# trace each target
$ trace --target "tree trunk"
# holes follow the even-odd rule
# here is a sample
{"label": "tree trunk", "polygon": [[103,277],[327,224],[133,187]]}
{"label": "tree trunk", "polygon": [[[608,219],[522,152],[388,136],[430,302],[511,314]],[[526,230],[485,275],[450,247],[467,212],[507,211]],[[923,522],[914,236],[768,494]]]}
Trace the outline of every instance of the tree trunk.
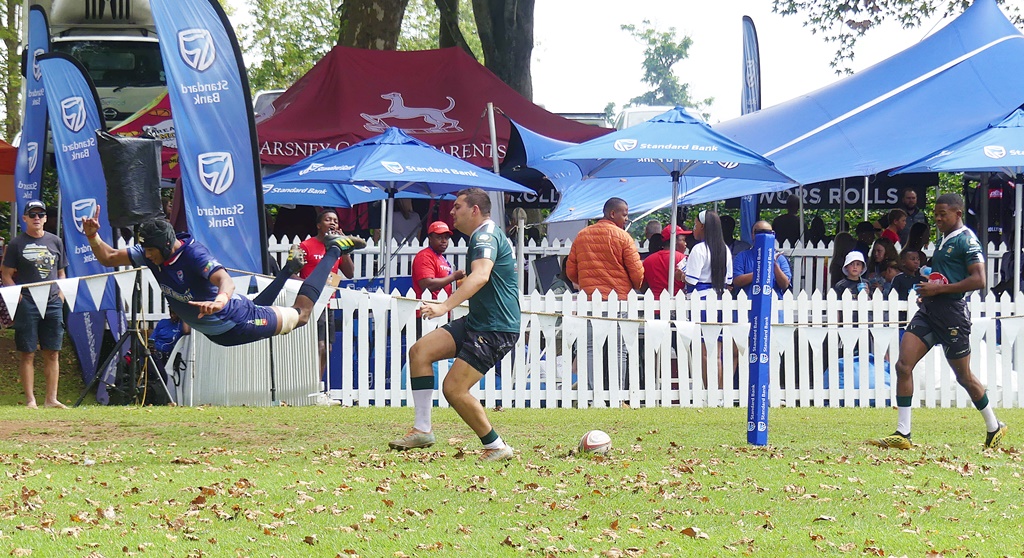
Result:
{"label": "tree trunk", "polygon": [[340,6],[340,30],[337,45],[378,50],[396,50],[397,44],[408,0],[345,0]]}
{"label": "tree trunk", "polygon": [[435,0],[435,4],[439,12],[439,48],[446,48],[456,46],[461,48],[471,56],[475,56],[464,37],[459,27],[459,8],[460,0]]}
{"label": "tree trunk", "polygon": [[534,42],[533,33],[534,11],[535,0],[473,0],[474,13],[484,53],[485,66],[498,77],[526,98],[532,101],[531,57]]}

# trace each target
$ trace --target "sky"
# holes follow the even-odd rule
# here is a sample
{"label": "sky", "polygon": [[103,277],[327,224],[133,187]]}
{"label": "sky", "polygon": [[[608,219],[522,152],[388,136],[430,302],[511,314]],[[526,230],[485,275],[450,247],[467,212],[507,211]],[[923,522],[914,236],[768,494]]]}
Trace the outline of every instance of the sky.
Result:
{"label": "sky", "polygon": [[[836,47],[802,25],[802,14],[784,17],[771,12],[771,0],[536,0],[535,13],[535,44],[532,63],[534,102],[553,112],[602,112],[609,101],[621,106],[651,88],[641,81],[644,46],[619,27],[624,24],[640,25],[647,18],[659,32],[674,27],[678,37],[689,36],[693,41],[688,58],[674,66],[680,82],[689,84],[692,99],[715,98],[710,113],[712,123],[740,116],[742,65],[742,16],[752,17],[758,36],[761,64],[762,108],[766,108],[827,85],[841,79],[829,65]],[[858,40],[851,69],[858,72],[909,47],[946,23],[938,16],[921,28],[905,30],[894,24],[875,29]]]}
{"label": "sky", "polygon": [[[532,69],[534,102],[553,112],[602,112],[610,101],[621,107],[630,99],[650,89],[642,81],[643,46],[619,27],[625,23],[640,26],[646,18],[661,32],[674,26],[678,37],[689,36],[693,41],[688,57],[674,67],[681,82],[689,84],[692,99],[715,98],[709,112],[712,124],[740,116],[742,52],[741,16],[750,15],[757,29],[761,61],[762,109],[823,87],[842,78],[829,65],[836,48],[804,26],[801,14],[785,17],[772,13],[770,0],[536,0]],[[904,30],[894,23],[875,29],[859,39],[851,69],[858,72],[914,44],[946,23],[939,15],[920,28]],[[247,19],[246,0],[221,0],[235,7],[234,24]]]}

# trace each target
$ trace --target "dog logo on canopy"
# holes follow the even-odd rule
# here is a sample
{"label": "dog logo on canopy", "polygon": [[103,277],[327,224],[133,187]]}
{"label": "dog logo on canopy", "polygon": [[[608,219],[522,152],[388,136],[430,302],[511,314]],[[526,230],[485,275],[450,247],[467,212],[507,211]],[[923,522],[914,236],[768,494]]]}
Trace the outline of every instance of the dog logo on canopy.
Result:
{"label": "dog logo on canopy", "polygon": [[30,173],[35,171],[38,161],[38,142],[30,142],[26,144],[28,171]]}
{"label": "dog logo on canopy", "polygon": [[635,139],[619,139],[614,142],[613,146],[615,150],[624,152],[632,150],[636,148],[639,142]]}
{"label": "dog logo on canopy", "polygon": [[216,50],[213,40],[209,31],[205,29],[198,29],[194,28],[178,31],[178,43],[179,53],[183,61],[190,67],[200,72],[207,70],[216,61]]}
{"label": "dog logo on canopy", "polygon": [[61,101],[62,121],[66,128],[75,133],[79,132],[85,126],[86,115],[83,97],[77,96],[67,98]]}
{"label": "dog logo on canopy", "polygon": [[387,170],[395,174],[400,174],[404,173],[405,169],[400,163],[391,161],[381,161],[382,166]]}
{"label": "dog logo on canopy", "polygon": [[1007,152],[1006,148],[1002,146],[984,146],[983,151],[985,156],[994,159],[1000,159],[1006,156]]}
{"label": "dog logo on canopy", "polygon": [[93,217],[97,203],[95,198],[78,199],[72,203],[72,208],[75,226],[79,233],[84,234],[83,225],[83,219]]}
{"label": "dog logo on canopy", "polygon": [[205,188],[212,193],[218,195],[226,191],[231,187],[234,177],[233,161],[230,153],[224,152],[209,152],[198,155],[198,160],[200,181]]}
{"label": "dog logo on canopy", "polygon": [[419,128],[401,128],[410,133],[447,133],[463,131],[458,121],[447,116],[448,112],[455,108],[456,104],[455,100],[450,96],[446,97],[449,103],[448,107],[443,109],[432,107],[411,107],[406,105],[401,93],[392,92],[381,95],[381,98],[391,101],[386,112],[375,114],[363,113],[359,114],[369,123],[363,125],[365,129],[375,132],[383,132],[391,125],[384,121],[389,119],[408,120],[422,119],[427,127]]}
{"label": "dog logo on canopy", "polygon": [[32,71],[34,79],[37,83],[41,78],[41,69],[38,63],[38,57],[46,52],[42,49],[37,49],[33,52],[32,59]]}

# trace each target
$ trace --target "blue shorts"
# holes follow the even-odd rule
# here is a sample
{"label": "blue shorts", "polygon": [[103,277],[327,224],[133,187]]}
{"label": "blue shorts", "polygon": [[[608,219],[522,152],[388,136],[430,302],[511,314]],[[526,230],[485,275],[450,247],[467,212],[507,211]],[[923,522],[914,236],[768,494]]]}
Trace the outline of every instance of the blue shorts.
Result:
{"label": "blue shorts", "polygon": [[219,345],[226,346],[236,346],[272,337],[276,333],[278,326],[278,317],[271,306],[258,306],[246,297],[241,298],[249,304],[244,303],[243,313],[238,318],[235,327],[221,334],[209,336],[210,340]]}
{"label": "blue shorts", "polygon": [[62,347],[62,341],[64,336],[63,303],[58,297],[48,301],[45,318],[40,315],[35,303],[30,296],[24,296],[19,304],[13,324],[15,332],[15,343],[17,351],[24,353],[35,353],[38,347],[43,350],[60,351]]}

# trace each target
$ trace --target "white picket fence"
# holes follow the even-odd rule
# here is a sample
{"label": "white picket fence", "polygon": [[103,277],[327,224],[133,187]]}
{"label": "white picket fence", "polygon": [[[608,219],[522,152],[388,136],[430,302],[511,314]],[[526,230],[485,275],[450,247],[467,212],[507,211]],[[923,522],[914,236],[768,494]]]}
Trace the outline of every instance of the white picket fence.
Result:
{"label": "white picket fence", "polygon": [[[533,295],[523,298],[523,328],[519,344],[472,392],[487,406],[531,407],[747,406],[748,302],[743,295],[703,301],[681,297],[659,301],[633,294],[626,301],[589,299],[584,295]],[[773,311],[770,396],[772,406],[891,406],[895,396],[895,367],[902,319],[916,311],[916,303],[863,295],[856,298],[799,294],[796,298],[788,294]],[[334,305],[343,315],[344,340],[332,349],[342,353],[340,384],[330,386],[332,396],[348,406],[406,406],[411,398],[404,366],[407,349],[416,339],[415,298],[345,290]],[[972,299],[972,369],[988,387],[990,399],[1000,408],[1024,405],[1018,368],[1024,357],[1024,339],[1019,302]],[[940,351],[935,348],[916,368],[915,405],[929,407],[966,407],[971,404]],[[592,371],[586,357],[587,330],[592,328],[595,358]],[[703,381],[702,345],[708,350],[707,386]],[[423,322],[424,334],[445,323],[443,319]],[[441,362],[437,371],[439,387],[448,371],[448,363]],[[718,384],[715,361],[721,359],[725,385]],[[376,359],[358,358],[373,353]],[[440,407],[448,404],[438,396]]]}
{"label": "white picket fence", "polygon": [[[584,295],[531,294],[522,296],[523,333],[516,347],[473,391],[487,407],[747,406],[748,302],[743,294],[704,301],[682,297],[659,300],[633,293],[625,300],[590,300]],[[895,365],[901,327],[916,310],[916,303],[868,296],[837,300],[833,292],[805,291],[807,284],[824,284],[831,248],[789,250],[796,277],[803,278],[804,286],[777,303],[772,313],[771,400],[772,406],[888,406],[895,400]],[[417,302],[410,291],[404,295],[342,289],[332,305],[340,316],[341,341],[330,348],[340,362],[328,386],[331,396],[349,406],[401,406],[411,402],[405,366],[408,349],[417,339]],[[975,295],[970,302],[972,318],[972,369],[988,387],[991,400],[999,407],[1024,406],[1020,374],[1024,360],[1023,303]],[[938,349],[929,353],[916,370],[915,405],[931,407],[966,407],[971,404]],[[260,344],[230,351],[205,350],[195,364],[195,374],[231,371],[243,360],[254,363],[267,358]],[[240,378],[229,404],[266,404],[264,374],[257,383]],[[307,334],[278,337],[274,350],[316,354],[315,336]],[[314,360],[305,359],[306,364],[275,371],[280,381],[307,386]],[[150,276],[143,296],[148,319],[158,319],[165,310]],[[526,247],[526,260],[569,251],[567,243]],[[400,248],[393,262],[395,274],[403,274],[420,246]],[[365,274],[377,256],[373,245],[355,256],[357,274]],[[456,245],[447,254],[454,265],[464,267],[465,245]],[[592,367],[585,353],[590,329],[595,349]],[[443,324],[443,320],[422,321],[423,335]],[[708,353],[707,385],[703,379],[702,346]],[[437,371],[439,387],[449,368],[443,361]],[[282,254],[291,243],[272,243],[273,252]],[[989,262],[998,262],[1002,249],[992,249]],[[718,384],[718,359],[724,372],[724,385]],[[447,405],[438,389],[438,405]]]}

